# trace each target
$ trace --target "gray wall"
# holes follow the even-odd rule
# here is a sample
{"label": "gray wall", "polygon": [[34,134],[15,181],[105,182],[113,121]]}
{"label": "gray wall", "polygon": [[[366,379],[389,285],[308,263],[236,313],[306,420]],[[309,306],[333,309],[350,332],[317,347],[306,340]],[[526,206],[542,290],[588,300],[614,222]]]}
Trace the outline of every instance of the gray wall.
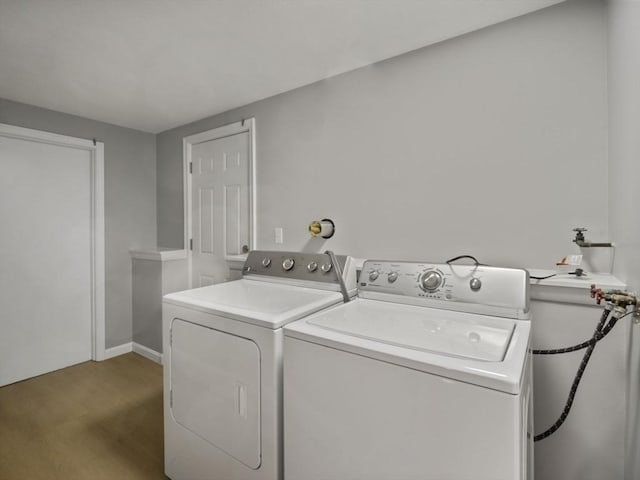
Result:
{"label": "gray wall", "polygon": [[167,294],[188,289],[188,266],[186,258],[169,260],[133,258],[133,304],[132,308],[133,316],[133,333],[132,338],[133,342],[148,348],[157,353],[163,353],[162,336],[162,297]]}
{"label": "gray wall", "polygon": [[[609,5],[609,113],[610,131],[609,154],[609,199],[610,205],[609,226],[612,238],[616,243],[615,273],[635,291],[640,293],[640,225],[638,209],[640,205],[640,191],[638,187],[640,176],[640,144],[638,140],[638,126],[640,122],[640,39],[640,1],[610,0]],[[626,323],[629,342],[629,378],[627,395],[628,411],[625,479],[630,480],[640,479],[640,329],[635,325]]]}
{"label": "gray wall", "polygon": [[162,266],[162,261],[132,258],[133,279],[132,288],[133,295],[132,312],[133,317],[132,338],[133,342],[146,347],[158,353],[162,353]]}
{"label": "gray wall", "polygon": [[[600,1],[572,1],[289,92],[157,135],[158,189],[158,245],[179,248],[183,240],[182,137],[249,117],[256,117],[257,157],[258,247],[299,250],[329,248],[361,257],[375,257],[442,260],[461,253],[471,253],[488,263],[548,267],[572,248],[572,226],[586,226],[594,237],[607,237],[607,105],[605,8]],[[311,220],[326,217],[336,220],[337,236],[324,243],[308,239],[307,226]],[[274,244],[273,228],[284,227],[284,245]]]}
{"label": "gray wall", "polygon": [[152,245],[156,243],[156,191],[155,136],[150,134],[6,100],[0,99],[0,123],[4,123],[29,128],[88,139],[95,138],[105,144],[105,245],[106,269],[106,348],[130,342],[132,337],[132,279],[129,249]]}

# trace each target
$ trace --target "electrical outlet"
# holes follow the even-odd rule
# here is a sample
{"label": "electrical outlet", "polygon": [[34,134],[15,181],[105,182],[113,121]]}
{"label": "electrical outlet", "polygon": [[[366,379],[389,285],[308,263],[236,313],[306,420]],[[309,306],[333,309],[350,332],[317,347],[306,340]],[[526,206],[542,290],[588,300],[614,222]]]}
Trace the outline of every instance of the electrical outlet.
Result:
{"label": "electrical outlet", "polygon": [[274,242],[277,244],[283,244],[283,228],[281,227],[275,227],[274,232]]}

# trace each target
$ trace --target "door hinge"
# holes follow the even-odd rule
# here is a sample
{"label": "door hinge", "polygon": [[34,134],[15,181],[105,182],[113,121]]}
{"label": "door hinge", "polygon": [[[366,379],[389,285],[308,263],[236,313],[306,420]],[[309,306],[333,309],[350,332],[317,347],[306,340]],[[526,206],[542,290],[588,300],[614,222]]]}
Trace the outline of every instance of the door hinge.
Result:
{"label": "door hinge", "polygon": [[191,161],[189,164],[189,173],[192,174],[193,172],[193,164]]}
{"label": "door hinge", "polygon": [[193,250],[193,241],[192,237],[189,241],[189,249],[192,250]]}

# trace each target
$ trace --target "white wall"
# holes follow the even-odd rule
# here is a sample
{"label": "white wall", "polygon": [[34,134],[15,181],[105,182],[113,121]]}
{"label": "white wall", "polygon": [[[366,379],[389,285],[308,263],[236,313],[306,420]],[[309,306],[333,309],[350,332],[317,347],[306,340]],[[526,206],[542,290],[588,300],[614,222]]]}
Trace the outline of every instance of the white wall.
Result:
{"label": "white wall", "polygon": [[616,244],[615,272],[618,276],[636,289],[640,289],[640,150],[640,144],[638,130],[640,123],[640,0],[610,0],[609,15],[609,118],[610,125],[609,142],[609,200],[610,204],[609,227]]}
{"label": "white wall", "polygon": [[[218,115],[158,135],[158,244],[170,247],[183,246],[181,140],[185,136],[251,116],[256,117],[257,149],[258,247],[266,249],[331,249],[361,257],[443,260],[461,253],[475,254],[485,263],[546,267],[571,250],[572,226],[586,226],[593,239],[607,238],[607,111],[605,10],[601,2],[588,0],[569,2]],[[337,235],[324,243],[309,238],[306,227],[311,220],[326,217],[336,220]],[[284,227],[284,245],[274,244],[273,228]]]}
{"label": "white wall", "polygon": [[[609,228],[617,246],[614,272],[634,290],[640,293],[640,189],[640,144],[638,132],[640,124],[640,2],[636,0],[609,0],[609,120],[610,124],[609,159]],[[630,348],[628,398],[628,425],[626,480],[640,479],[640,334],[638,326],[632,324],[629,330]]]}

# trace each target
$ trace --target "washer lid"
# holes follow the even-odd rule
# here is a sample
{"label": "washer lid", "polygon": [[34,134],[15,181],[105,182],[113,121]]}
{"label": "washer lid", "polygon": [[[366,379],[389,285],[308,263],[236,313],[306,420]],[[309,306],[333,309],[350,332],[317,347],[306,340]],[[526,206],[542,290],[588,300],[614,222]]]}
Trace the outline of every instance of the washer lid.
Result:
{"label": "washer lid", "polygon": [[163,302],[222,316],[273,329],[279,328],[288,323],[338,303],[342,302],[342,295],[338,292],[246,279],[239,280],[168,294],[163,297]]}
{"label": "washer lid", "polygon": [[513,394],[519,393],[527,358],[530,333],[530,322],[429,308],[359,298],[353,301],[324,312],[320,312],[285,327],[285,336],[296,338],[383,361]]}
{"label": "washer lid", "polygon": [[488,361],[502,361],[504,357],[515,327],[515,321],[463,313],[421,308],[417,310],[408,306],[385,303],[373,303],[359,302],[354,308],[316,317],[308,323],[359,337],[402,347],[445,355]]}

